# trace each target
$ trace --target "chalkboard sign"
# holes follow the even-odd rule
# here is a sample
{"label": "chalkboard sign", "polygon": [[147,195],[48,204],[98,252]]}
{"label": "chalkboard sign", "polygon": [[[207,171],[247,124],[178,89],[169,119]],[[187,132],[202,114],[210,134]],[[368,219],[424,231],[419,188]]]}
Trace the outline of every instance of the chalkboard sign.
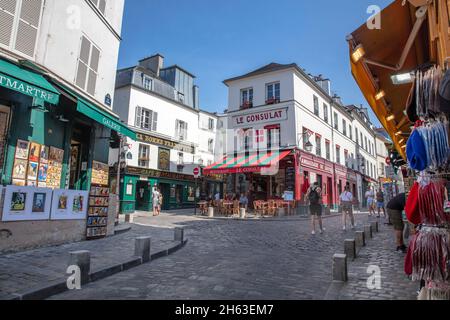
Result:
{"label": "chalkboard sign", "polygon": [[295,189],[295,175],[296,171],[294,167],[290,167],[286,169],[286,190],[289,191],[294,191]]}

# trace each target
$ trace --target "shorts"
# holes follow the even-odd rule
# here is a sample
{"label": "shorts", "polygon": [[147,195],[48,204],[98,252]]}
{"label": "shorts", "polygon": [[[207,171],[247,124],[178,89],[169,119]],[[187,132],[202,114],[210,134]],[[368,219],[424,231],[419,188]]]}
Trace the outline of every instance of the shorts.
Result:
{"label": "shorts", "polygon": [[374,203],[374,200],[372,199],[368,199],[367,202],[367,206],[369,207],[373,207]]}
{"label": "shorts", "polygon": [[352,203],[347,203],[343,202],[341,205],[342,211],[345,212],[352,212],[353,207]]}
{"label": "shorts", "polygon": [[387,208],[387,212],[390,218],[390,221],[393,225],[395,230],[398,231],[403,231],[404,229],[404,225],[402,211],[395,210]]}
{"label": "shorts", "polygon": [[382,209],[384,208],[384,202],[377,202],[377,208]]}
{"label": "shorts", "polygon": [[320,217],[322,216],[322,207],[319,203],[319,205],[310,205],[310,212],[311,216],[315,216]]}

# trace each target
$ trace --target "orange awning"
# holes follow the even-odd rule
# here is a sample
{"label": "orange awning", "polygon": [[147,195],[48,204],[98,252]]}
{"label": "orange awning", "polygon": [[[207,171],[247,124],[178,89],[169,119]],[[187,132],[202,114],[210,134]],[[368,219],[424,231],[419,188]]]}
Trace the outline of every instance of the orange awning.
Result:
{"label": "orange awning", "polygon": [[[354,77],[369,104],[390,136],[396,148],[402,156],[406,159],[406,151],[404,147],[411,131],[412,125],[405,114],[406,103],[413,84],[394,85],[391,78],[392,75],[414,71],[417,67],[429,61],[427,28],[426,17],[415,24],[418,20],[416,14],[417,8],[408,3],[403,6],[401,0],[397,0],[381,12],[381,29],[370,30],[365,24],[351,34],[349,38],[351,70]],[[357,61],[352,60],[352,53],[361,45],[364,52],[363,57]],[[385,96],[377,101],[376,96],[382,90]],[[392,120],[387,119],[390,115],[394,116]],[[400,130],[404,135],[396,135]],[[404,54],[404,61],[401,60]]]}

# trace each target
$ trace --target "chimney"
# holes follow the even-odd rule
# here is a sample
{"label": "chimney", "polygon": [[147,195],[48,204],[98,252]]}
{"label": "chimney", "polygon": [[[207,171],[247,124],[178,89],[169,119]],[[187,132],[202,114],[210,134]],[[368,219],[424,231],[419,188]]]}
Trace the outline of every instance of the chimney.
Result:
{"label": "chimney", "polygon": [[163,67],[164,63],[164,58],[161,54],[157,54],[150,57],[146,58],[145,58],[139,61],[139,66],[140,66],[146,69],[153,71],[156,75],[158,78],[160,75],[160,71]]}

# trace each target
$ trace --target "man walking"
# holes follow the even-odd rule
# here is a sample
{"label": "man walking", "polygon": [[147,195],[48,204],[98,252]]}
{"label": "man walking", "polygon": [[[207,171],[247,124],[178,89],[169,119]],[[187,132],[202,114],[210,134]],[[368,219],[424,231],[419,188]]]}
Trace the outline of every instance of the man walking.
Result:
{"label": "man walking", "polygon": [[316,235],[316,220],[318,221],[320,229],[320,233],[322,234],[324,230],[323,226],[322,215],[322,191],[317,182],[315,182],[309,189],[305,198],[308,199],[310,205],[310,209],[312,229],[312,235]]}
{"label": "man walking", "polygon": [[403,212],[405,208],[406,204],[406,197],[405,193],[402,193],[392,199],[387,205],[387,211],[390,218],[391,223],[393,224],[396,236],[397,246],[397,251],[402,251],[404,254],[408,250],[404,243],[403,231],[405,226],[403,220]]}
{"label": "man walking", "polygon": [[381,210],[383,211],[383,215],[386,219],[385,201],[384,196],[384,194],[381,188],[380,188],[376,195],[377,203],[378,214],[378,218],[382,217],[381,216]]}
{"label": "man walking", "polygon": [[369,212],[369,216],[372,216],[372,212],[374,217],[375,215],[375,210],[374,206],[375,204],[375,194],[372,188],[370,186],[368,190],[365,195],[365,196],[367,200],[367,204]]}

